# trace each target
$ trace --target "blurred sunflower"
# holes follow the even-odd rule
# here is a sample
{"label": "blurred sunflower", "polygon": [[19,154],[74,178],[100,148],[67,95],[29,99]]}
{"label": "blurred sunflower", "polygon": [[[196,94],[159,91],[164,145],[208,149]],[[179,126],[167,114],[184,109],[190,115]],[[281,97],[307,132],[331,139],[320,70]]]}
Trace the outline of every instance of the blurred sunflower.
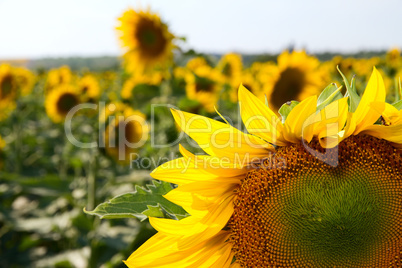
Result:
{"label": "blurred sunflower", "polygon": [[141,72],[145,69],[157,66],[162,67],[164,66],[172,60],[174,45],[173,43],[174,35],[170,33],[166,24],[162,22],[159,16],[148,11],[136,11],[132,9],[129,9],[119,18],[120,24],[117,28],[119,32],[122,46],[127,49],[126,53],[124,55],[126,66],[129,71],[137,71]]}
{"label": "blurred sunflower", "polygon": [[397,69],[401,64],[401,60],[400,51],[398,48],[394,48],[390,50],[389,50],[386,55],[386,65],[394,69]]}
{"label": "blurred sunflower", "polygon": [[121,164],[128,164],[137,157],[135,154],[147,138],[148,132],[148,126],[146,122],[146,116],[137,110],[135,110],[121,103],[112,103],[107,106],[105,111],[102,113],[105,117],[100,120],[106,124],[104,134],[104,146],[106,153],[110,156],[117,162]]}
{"label": "blurred sunflower", "polygon": [[264,97],[263,87],[261,84],[252,73],[251,71],[247,70],[248,71],[243,71],[240,75],[232,80],[232,83],[230,93],[230,98],[232,102],[237,102],[238,100],[238,91],[234,89],[239,87],[242,83],[244,87],[245,87],[256,96],[261,99],[265,98]]}
{"label": "blurred sunflower", "polygon": [[284,103],[292,100],[301,101],[308,97],[319,93],[325,84],[326,85],[329,80],[329,74],[319,69],[319,60],[314,57],[308,55],[303,51],[294,51],[290,53],[286,51],[278,56],[278,60],[277,68],[270,68],[271,74],[264,79],[264,93],[267,95],[269,104],[276,110]]}
{"label": "blurred sunflower", "polygon": [[25,68],[15,68],[16,77],[18,85],[20,95],[25,96],[29,95],[32,92],[33,86],[35,82],[35,76],[32,72]]}
{"label": "blurred sunflower", "polygon": [[3,140],[1,136],[0,137],[0,169],[2,169],[3,165],[3,150],[6,144],[4,140]]}
{"label": "blurred sunflower", "polygon": [[7,118],[10,113],[16,106],[15,102],[18,95],[18,80],[16,74],[14,70],[10,65],[6,64],[2,64],[0,67],[0,120]]}
{"label": "blurred sunflower", "polygon": [[151,217],[149,221],[158,232],[131,255],[125,262],[128,267],[309,267],[401,267],[402,211],[402,151],[402,134],[401,114],[392,125],[377,125],[377,120],[387,112],[385,101],[385,91],[381,75],[375,68],[363,95],[355,108],[356,97],[327,98],[321,106],[322,99],[312,96],[297,104],[282,121],[265,104],[243,87],[239,89],[242,119],[250,135],[246,134],[229,125],[201,116],[173,110],[173,114],[180,127],[208,154],[195,156],[181,146],[183,157],[163,164],[151,173],[154,178],[179,185],[164,196],[169,200],[183,207],[191,216],[178,221]]}
{"label": "blurred sunflower", "polygon": [[80,103],[80,96],[75,88],[70,85],[60,85],[60,86],[53,88],[51,92],[46,95],[45,104],[46,112],[49,117],[53,122],[58,123],[62,122],[65,118],[68,113],[72,108]]}
{"label": "blurred sunflower", "polygon": [[232,84],[231,82],[233,81],[237,81],[239,76],[242,74],[243,67],[241,55],[233,53],[230,53],[223,56],[218,63],[216,67],[223,75],[227,80],[227,83]]}
{"label": "blurred sunflower", "polygon": [[186,89],[186,94],[189,99],[192,100],[198,101],[207,112],[213,112],[218,100],[220,92],[222,88],[223,78],[219,71],[208,66],[204,65],[197,68],[192,72],[188,71],[185,77]]}
{"label": "blurred sunflower", "polygon": [[96,102],[99,98],[101,94],[99,83],[97,79],[94,75],[88,74],[87,74],[79,80],[78,85],[78,92],[80,93],[82,101],[85,102]]}
{"label": "blurred sunflower", "polygon": [[143,85],[148,86],[156,86],[160,84],[163,78],[162,74],[159,72],[153,72],[149,74],[135,74],[126,81],[124,83],[122,88],[121,95],[123,99],[129,99],[133,97],[133,92],[137,86]]}
{"label": "blurred sunflower", "polygon": [[73,78],[72,72],[68,66],[63,66],[57,69],[53,69],[48,72],[47,78],[45,86],[45,92],[48,93],[54,89],[54,88],[59,86],[62,85],[66,85],[71,83]]}

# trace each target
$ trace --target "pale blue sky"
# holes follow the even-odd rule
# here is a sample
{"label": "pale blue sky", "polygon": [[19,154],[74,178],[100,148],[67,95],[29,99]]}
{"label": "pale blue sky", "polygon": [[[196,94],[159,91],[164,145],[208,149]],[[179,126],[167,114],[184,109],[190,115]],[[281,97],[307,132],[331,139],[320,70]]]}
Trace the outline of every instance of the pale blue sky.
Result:
{"label": "pale blue sky", "polygon": [[113,0],[0,0],[0,58],[35,58],[47,56],[83,56],[116,55],[121,53],[114,28],[118,24],[116,19],[128,7],[150,6],[152,10],[158,12],[176,35],[187,37],[187,46],[205,52],[215,52],[222,53],[232,51],[248,53],[278,52],[292,44],[297,48],[305,48],[311,52],[333,51],[340,52],[353,52],[363,49],[379,50],[397,46],[402,47],[401,20],[402,0],[379,0],[326,1],[312,0],[294,1],[286,0],[276,1],[252,0],[246,1],[224,0],[143,0],[139,1]]}

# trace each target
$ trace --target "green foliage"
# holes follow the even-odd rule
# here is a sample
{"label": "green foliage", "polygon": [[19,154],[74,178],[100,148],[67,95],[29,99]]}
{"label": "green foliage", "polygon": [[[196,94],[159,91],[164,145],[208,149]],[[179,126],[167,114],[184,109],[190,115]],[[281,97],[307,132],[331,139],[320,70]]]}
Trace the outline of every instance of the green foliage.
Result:
{"label": "green foliage", "polygon": [[189,215],[181,207],[167,200],[163,196],[173,189],[170,183],[153,181],[153,185],[147,185],[147,188],[136,185],[135,192],[117,196],[107,202],[100,204],[92,211],[83,210],[88,214],[95,215],[103,219],[130,218],[137,218],[142,221],[149,217],[154,217],[178,219],[184,218]]}
{"label": "green foliage", "polygon": [[289,114],[296,105],[300,103],[296,101],[291,101],[282,105],[278,111],[282,118],[282,122],[285,122],[286,119]]}
{"label": "green foliage", "polygon": [[354,79],[352,79],[352,83],[350,85],[345,75],[340,71],[339,66],[337,66],[337,68],[342,77],[347,90],[347,96],[349,96],[349,111],[354,113],[357,108],[360,101],[360,97],[357,93],[355,85]]}
{"label": "green foliage", "polygon": [[342,87],[337,88],[336,84],[332,83],[325,88],[320,95],[317,100],[317,111],[319,111],[332,102],[337,100],[343,98],[343,96],[340,91]]}

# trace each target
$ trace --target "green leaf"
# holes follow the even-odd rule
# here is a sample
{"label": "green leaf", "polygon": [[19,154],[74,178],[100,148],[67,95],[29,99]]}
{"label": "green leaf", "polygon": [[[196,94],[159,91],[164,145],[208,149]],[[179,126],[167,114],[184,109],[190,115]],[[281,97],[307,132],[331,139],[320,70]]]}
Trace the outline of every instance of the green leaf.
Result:
{"label": "green leaf", "polygon": [[339,66],[337,66],[337,69],[341,75],[345,84],[347,90],[347,94],[349,97],[349,111],[354,113],[357,108],[360,101],[360,96],[358,95],[355,87],[354,78],[352,78],[352,86],[350,86],[348,81],[344,74],[340,71]]}
{"label": "green leaf", "polygon": [[147,185],[147,189],[137,185],[135,192],[117,196],[106,202],[99,205],[92,211],[86,211],[84,207],[84,212],[91,215],[95,215],[103,219],[128,218],[137,218],[142,221],[151,216],[156,217],[176,219],[180,219],[188,216],[185,210],[179,206],[167,200],[163,196],[173,189],[170,183],[164,182],[159,182],[154,180],[152,185]]}
{"label": "green leaf", "polygon": [[392,104],[397,110],[401,110],[402,108],[402,100],[401,100],[397,102],[393,104]]}
{"label": "green leaf", "polygon": [[300,103],[296,101],[289,101],[282,105],[278,111],[279,113],[282,117],[282,122],[285,122],[286,118],[294,107],[298,104]]}
{"label": "green leaf", "polygon": [[333,84],[328,85],[322,92],[318,98],[317,103],[317,111],[319,111],[332,102],[337,100],[343,98],[343,96],[340,91],[342,87],[337,88],[337,85],[335,83],[331,83]]}

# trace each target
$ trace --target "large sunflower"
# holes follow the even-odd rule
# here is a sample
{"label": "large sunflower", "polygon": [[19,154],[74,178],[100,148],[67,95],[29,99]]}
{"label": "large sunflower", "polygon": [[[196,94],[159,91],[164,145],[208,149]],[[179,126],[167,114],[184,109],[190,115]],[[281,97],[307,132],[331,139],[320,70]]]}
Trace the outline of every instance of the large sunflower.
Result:
{"label": "large sunflower", "polygon": [[166,24],[162,22],[159,16],[148,11],[146,11],[129,9],[123,13],[119,20],[122,23],[117,28],[120,33],[120,37],[122,44],[127,50],[124,57],[128,71],[141,71],[145,68],[164,65],[172,59],[174,46],[173,42],[174,36],[170,33]]}
{"label": "large sunflower", "polygon": [[[402,132],[401,115],[385,103],[385,91],[381,75],[375,68],[360,101],[350,89],[350,97],[340,97],[324,99],[312,96],[297,104],[282,121],[261,101],[241,85],[239,92],[242,119],[250,135],[246,134],[229,125],[200,116],[173,110],[173,115],[180,126],[208,154],[204,155],[194,155],[181,147],[183,157],[163,164],[151,173],[154,178],[179,185],[165,196],[169,200],[182,206],[191,216],[179,221],[167,219],[150,218],[150,223],[158,232],[131,255],[125,263],[130,267],[347,267],[401,267],[402,225],[400,218],[402,214],[402,151]],[[384,125],[376,123],[381,116],[385,117],[391,113],[395,116]]]}
{"label": "large sunflower", "polygon": [[53,122],[58,123],[62,122],[68,113],[72,108],[80,103],[80,97],[76,89],[69,85],[62,85],[52,89],[50,93],[46,95],[45,104],[46,111],[48,116],[50,117]]}
{"label": "large sunflower", "polygon": [[267,71],[262,70],[261,81],[264,85],[264,93],[268,96],[268,101],[272,108],[276,110],[285,102],[293,100],[301,101],[310,96],[318,94],[323,87],[329,80],[329,75],[323,70],[319,69],[319,60],[314,57],[308,55],[303,51],[294,51],[290,53],[287,50],[278,56],[278,63],[275,69],[271,64]]}

